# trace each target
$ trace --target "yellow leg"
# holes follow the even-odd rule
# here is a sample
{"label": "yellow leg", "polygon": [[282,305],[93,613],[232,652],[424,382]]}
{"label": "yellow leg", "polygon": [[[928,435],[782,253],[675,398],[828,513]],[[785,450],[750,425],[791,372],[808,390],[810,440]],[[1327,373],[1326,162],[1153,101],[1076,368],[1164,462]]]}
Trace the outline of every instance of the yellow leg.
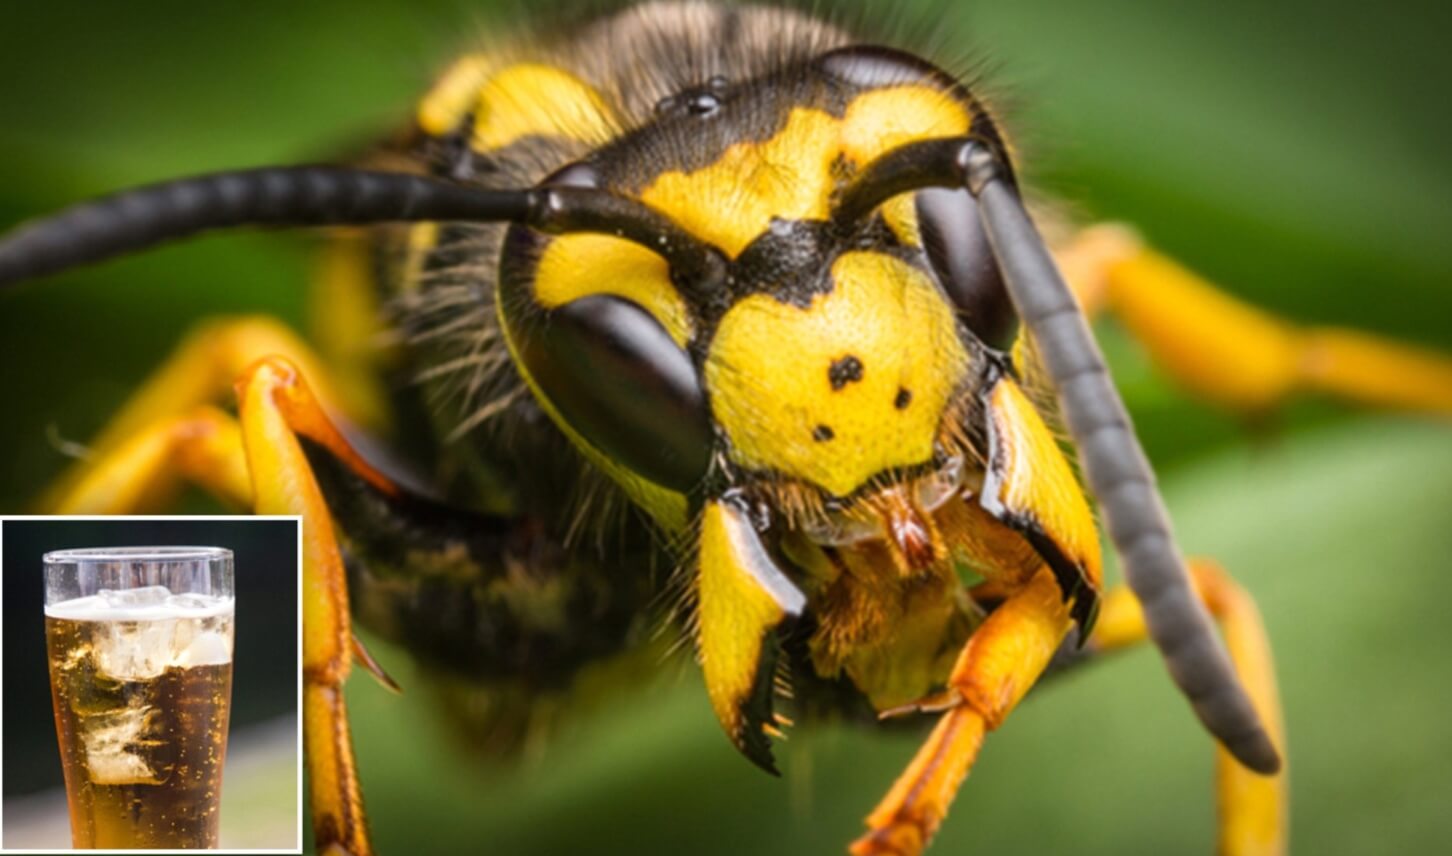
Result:
{"label": "yellow leg", "polygon": [[108,453],[92,458],[71,481],[65,492],[56,494],[48,510],[56,514],[115,514],[133,513],[164,507],[182,479],[198,485],[230,505],[243,509],[253,505],[252,482],[243,456],[241,432],[234,418],[210,405],[203,405],[186,414],[163,418],[138,430],[134,436],[115,442]]}
{"label": "yellow leg", "polygon": [[1046,569],[1039,571],[1028,584],[997,608],[973,634],[961,655],[950,678],[948,706],[931,735],[887,795],[867,818],[868,832],[850,847],[853,856],[914,856],[922,852],[941,823],[977,755],[986,731],[997,727],[1040,676],[1073,623],[1053,573]]}
{"label": "yellow leg", "polygon": [[[1258,610],[1249,595],[1213,562],[1201,559],[1189,563],[1197,590],[1213,616],[1220,621],[1235,668],[1282,755],[1286,757],[1283,728],[1270,648]],[[1220,834],[1219,852],[1225,856],[1273,856],[1286,852],[1288,821],[1287,774],[1285,766],[1276,776],[1263,776],[1244,769],[1225,750],[1217,748],[1216,763]],[[1096,651],[1114,650],[1146,639],[1146,629],[1139,603],[1128,589],[1116,589],[1104,598],[1097,626],[1087,647]]]}
{"label": "yellow leg", "polygon": [[1056,255],[1086,312],[1111,311],[1146,348],[1154,360],[1188,390],[1229,408],[1252,413],[1267,410],[1298,390],[1326,393],[1359,403],[1452,416],[1452,357],[1369,334],[1338,328],[1299,327],[1230,296],[1171,259],[1147,247],[1133,232],[1121,226],[1099,225],[1082,231]]}
{"label": "yellow leg", "polygon": [[[321,386],[319,393],[330,413],[339,413],[319,360],[301,339],[279,322],[259,315],[219,319],[198,325],[91,442],[89,460],[78,463],[53,484],[38,503],[41,511],[52,512],[65,506],[69,497],[84,489],[82,482],[96,476],[98,460],[135,460],[135,445],[150,432],[156,450],[163,450],[169,442],[157,433],[175,429],[205,406],[218,404],[229,399],[231,385],[246,367],[265,355],[284,355]],[[134,448],[123,453],[121,446],[129,444]]]}
{"label": "yellow leg", "polygon": [[298,439],[301,435],[322,446],[385,494],[394,495],[398,489],[360,459],[328,419],[294,365],[279,357],[268,357],[247,370],[237,384],[240,417],[249,470],[253,476],[256,511],[261,514],[301,514],[304,519],[303,617],[304,725],[315,836],[319,852],[333,854],[371,853],[342,688],[351,666],[353,646],[345,573],[331,517]]}
{"label": "yellow leg", "polygon": [[[304,728],[312,812],[319,852],[342,854],[371,853],[342,690],[358,645],[352,636],[344,570],[331,518],[297,437],[305,435],[386,495],[395,495],[398,489],[359,458],[329,419],[292,362],[280,357],[267,357],[244,369],[236,386],[240,414],[235,418],[207,404],[177,416],[162,415],[140,425],[131,436],[116,436],[73,479],[70,488],[57,494],[56,508],[73,513],[124,513],[155,501],[184,479],[191,481],[236,504],[252,506],[257,513],[303,516],[303,614]],[[182,366],[173,366],[170,379],[188,381]]]}

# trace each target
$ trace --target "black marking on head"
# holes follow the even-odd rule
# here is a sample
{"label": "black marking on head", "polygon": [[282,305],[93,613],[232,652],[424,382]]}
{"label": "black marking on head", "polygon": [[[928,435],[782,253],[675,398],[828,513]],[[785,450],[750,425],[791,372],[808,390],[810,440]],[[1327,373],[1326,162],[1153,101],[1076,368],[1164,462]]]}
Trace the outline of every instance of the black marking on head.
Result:
{"label": "black marking on head", "polygon": [[863,376],[864,367],[860,360],[854,355],[849,354],[832,362],[828,371],[829,381],[833,390],[838,391],[844,388],[847,384],[860,381]]}
{"label": "black marking on head", "polygon": [[903,387],[899,387],[893,403],[895,408],[899,410],[905,410],[911,402],[912,398],[912,392],[908,389]]}
{"label": "black marking on head", "polygon": [[650,120],[601,146],[593,155],[608,185],[631,196],[655,181],[663,171],[675,170],[690,173],[716,163],[730,147],[744,143],[762,143],[781,133],[793,108],[816,107],[834,116],[843,116],[851,94],[846,87],[800,69],[793,75],[754,79],[734,76],[687,85],[652,102]]}
{"label": "black marking on head", "polygon": [[825,442],[834,439],[835,433],[831,427],[825,424],[819,424],[813,429],[812,436],[813,440],[817,442]]}
{"label": "black marking on head", "polygon": [[806,309],[818,295],[830,293],[835,286],[824,261],[836,258],[843,251],[840,237],[823,221],[773,219],[767,229],[743,249],[734,262],[731,295],[733,302],[755,293],[764,293],[783,303]]}

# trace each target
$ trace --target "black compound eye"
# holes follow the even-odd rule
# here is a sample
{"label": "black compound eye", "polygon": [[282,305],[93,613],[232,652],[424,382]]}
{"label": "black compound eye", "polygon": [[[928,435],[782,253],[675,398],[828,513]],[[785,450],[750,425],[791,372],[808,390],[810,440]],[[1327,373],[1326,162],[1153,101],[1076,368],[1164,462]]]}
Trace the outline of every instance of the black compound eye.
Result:
{"label": "black compound eye", "polygon": [[1011,346],[1018,327],[1017,317],[979,217],[977,202],[969,191],[941,188],[927,188],[917,192],[915,199],[921,239],[931,265],[941,285],[957,309],[965,324],[985,343],[994,348],[1006,350]]}
{"label": "black compound eye", "polygon": [[654,483],[685,493],[693,490],[707,472],[713,436],[704,391],[692,361],[657,320],[636,303],[613,295],[590,295],[548,311],[525,331],[516,331],[517,343],[525,368],[566,423],[597,450]]}
{"label": "black compound eye", "polygon": [[[706,475],[715,436],[703,387],[692,359],[656,318],[636,302],[611,294],[590,294],[550,308],[537,304],[532,296],[536,264],[551,238],[533,229],[517,225],[507,232],[500,264],[499,297],[501,314],[524,370],[570,430],[604,456],[656,484],[684,493],[692,492]],[[555,171],[541,183],[541,187],[599,188],[601,182],[597,170],[587,162],[576,162]]]}

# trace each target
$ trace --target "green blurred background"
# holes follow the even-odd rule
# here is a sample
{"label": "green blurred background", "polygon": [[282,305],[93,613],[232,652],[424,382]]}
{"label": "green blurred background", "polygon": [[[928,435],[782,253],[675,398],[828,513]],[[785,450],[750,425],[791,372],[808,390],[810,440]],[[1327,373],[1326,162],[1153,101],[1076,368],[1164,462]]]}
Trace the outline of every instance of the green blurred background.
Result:
{"label": "green blurred background", "polygon": [[[991,59],[1039,186],[1069,199],[1087,216],[1125,219],[1231,291],[1303,320],[1359,326],[1452,350],[1452,161],[1445,156],[1452,76],[1441,6],[1300,0],[1281,3],[982,1],[909,5],[948,41]],[[1170,388],[1112,323],[1101,326],[1112,361],[1164,483],[1185,546],[1220,557],[1260,600],[1276,647],[1291,742],[1295,852],[1308,853],[1429,852],[1452,844],[1452,667],[1444,625],[1452,578],[1452,425],[1301,401],[1253,429]],[[97,192],[192,171],[329,157],[395,125],[452,50],[511,17],[518,3],[420,2],[387,6],[327,0],[239,5],[55,3],[7,10],[0,43],[0,223],[9,223]],[[459,755],[406,654],[374,643],[382,660],[410,691],[395,699],[361,676],[350,686],[360,758],[378,838],[387,851],[797,853],[838,852],[915,747],[910,735],[799,728],[784,751],[786,779],[769,779],[735,756],[718,733],[694,670],[670,667],[660,682],[581,724],[542,754],[505,769]],[[1140,650],[1046,686],[989,743],[934,853],[1207,853],[1213,834],[1209,746],[1151,652]],[[293,236],[245,235],[201,241],[39,283],[0,300],[0,508],[16,509],[63,464],[46,433],[84,440],[198,315],[263,310],[299,323],[309,243]]]}

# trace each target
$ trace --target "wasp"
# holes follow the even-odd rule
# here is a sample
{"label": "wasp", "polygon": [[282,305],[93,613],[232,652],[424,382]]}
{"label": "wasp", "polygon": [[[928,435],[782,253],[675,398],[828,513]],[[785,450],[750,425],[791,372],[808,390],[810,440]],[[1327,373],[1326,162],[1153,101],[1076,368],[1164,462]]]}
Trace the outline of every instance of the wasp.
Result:
{"label": "wasp", "polygon": [[[768,6],[666,2],[635,5],[455,61],[422,98],[403,130],[351,164],[283,166],[186,177],[100,199],[22,226],[0,240],[0,285],[217,229],[326,226],[333,231],[320,279],[328,340],[309,343],[267,318],[218,320],[185,341],[41,501],[54,512],[122,513],[154,505],[186,481],[235,506],[305,518],[304,720],[314,834],[320,852],[372,852],[342,688],[354,664],[392,683],[352,631],[354,618],[440,672],[523,695],[568,693],[586,669],[638,647],[664,596],[682,604],[674,622],[696,650],[709,706],[728,740],[754,765],[776,772],[772,746],[797,719],[932,718],[925,744],[868,818],[854,854],[919,854],[943,821],[987,734],[1000,726],[1050,666],[1151,639],[1206,729],[1218,740],[1222,849],[1235,853],[1280,852],[1286,839],[1284,748],[1268,643],[1249,595],[1212,561],[1183,561],[1146,460],[1086,320],[1111,312],[1187,387],[1232,408],[1262,409],[1303,388],[1404,409],[1452,413],[1452,362],[1360,333],[1294,327],[1229,297],[1120,226],[1064,227],[1024,202],[1006,120],[973,82],[920,55],[805,12]],[[1100,520],[1122,561],[1129,589],[1105,589]]]}

